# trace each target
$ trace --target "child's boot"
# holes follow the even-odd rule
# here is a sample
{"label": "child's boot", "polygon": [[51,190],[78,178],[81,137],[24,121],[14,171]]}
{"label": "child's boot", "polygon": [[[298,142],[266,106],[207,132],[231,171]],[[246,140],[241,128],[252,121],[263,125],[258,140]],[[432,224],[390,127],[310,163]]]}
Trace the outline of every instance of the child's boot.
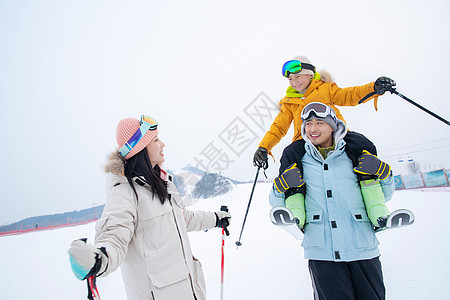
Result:
{"label": "child's boot", "polygon": [[305,211],[305,198],[303,194],[301,193],[295,193],[287,198],[285,201],[286,207],[291,211],[294,216],[294,219],[296,219],[298,226],[303,230],[305,223],[306,218]]}
{"label": "child's boot", "polygon": [[385,228],[388,217],[391,214],[385,204],[385,197],[378,179],[370,179],[366,180],[360,180],[361,191],[367,214],[370,220],[375,227]]}

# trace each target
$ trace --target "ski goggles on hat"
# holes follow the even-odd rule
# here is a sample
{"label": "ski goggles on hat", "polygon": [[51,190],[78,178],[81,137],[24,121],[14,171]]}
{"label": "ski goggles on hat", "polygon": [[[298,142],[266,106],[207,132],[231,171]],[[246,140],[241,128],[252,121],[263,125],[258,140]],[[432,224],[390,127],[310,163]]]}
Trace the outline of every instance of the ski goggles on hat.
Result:
{"label": "ski goggles on hat", "polygon": [[125,157],[132,149],[142,138],[147,132],[149,130],[156,130],[158,125],[158,122],[153,118],[148,116],[142,115],[141,118],[140,123],[140,127],[126,143],[119,150],[120,153],[122,157]]}
{"label": "ski goggles on hat", "polygon": [[304,63],[299,62],[301,61],[295,60],[292,60],[285,62],[282,68],[282,76],[287,77],[291,74],[299,73],[302,69],[312,70],[315,74],[315,68],[312,64]]}
{"label": "ski goggles on hat", "polygon": [[306,105],[301,114],[301,116],[302,120],[306,120],[311,117],[311,114],[314,113],[317,117],[322,118],[329,116],[336,122],[336,115],[333,109],[327,105],[324,104],[319,102],[313,102]]}

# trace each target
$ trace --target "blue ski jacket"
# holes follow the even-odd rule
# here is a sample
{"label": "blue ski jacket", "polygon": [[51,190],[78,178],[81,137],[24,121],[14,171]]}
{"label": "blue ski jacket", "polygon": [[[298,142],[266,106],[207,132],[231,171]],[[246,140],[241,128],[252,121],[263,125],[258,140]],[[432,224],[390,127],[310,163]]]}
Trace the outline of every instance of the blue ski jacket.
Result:
{"label": "blue ski jacket", "polygon": [[[343,138],[347,132],[347,127],[343,121],[338,120],[338,128],[334,134],[335,150],[329,152],[325,160],[318,150],[306,136],[302,124],[302,134],[306,142],[305,146],[306,152],[302,159],[303,169],[303,177],[306,183],[306,191],[305,202],[306,216],[305,235],[302,244],[306,259],[342,262],[370,259],[380,255],[378,247],[379,243],[376,237],[371,223],[367,215],[359,186],[352,162],[345,152],[345,142]],[[386,201],[391,199],[395,189],[393,175],[381,182]],[[273,188],[269,197],[271,206],[284,206],[284,195]]]}

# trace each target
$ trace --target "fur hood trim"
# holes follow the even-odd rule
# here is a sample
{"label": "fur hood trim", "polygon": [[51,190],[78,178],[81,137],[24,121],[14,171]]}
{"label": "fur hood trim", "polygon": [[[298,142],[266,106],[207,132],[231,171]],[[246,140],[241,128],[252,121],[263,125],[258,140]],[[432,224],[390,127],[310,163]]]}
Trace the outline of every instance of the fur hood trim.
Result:
{"label": "fur hood trim", "polygon": [[328,71],[324,70],[321,70],[317,72],[319,73],[321,77],[321,81],[326,82],[334,82],[334,80],[332,76]]}
{"label": "fur hood trim", "polygon": [[103,166],[103,171],[106,173],[112,173],[112,174],[124,176],[124,170],[125,160],[120,154],[117,148],[116,150],[109,154],[107,158],[107,160]]}

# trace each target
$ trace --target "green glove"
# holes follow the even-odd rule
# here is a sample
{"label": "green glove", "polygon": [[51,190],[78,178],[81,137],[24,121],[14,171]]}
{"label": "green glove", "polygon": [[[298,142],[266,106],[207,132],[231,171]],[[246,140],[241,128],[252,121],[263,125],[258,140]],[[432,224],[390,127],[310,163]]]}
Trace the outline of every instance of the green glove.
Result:
{"label": "green glove", "polygon": [[286,192],[288,189],[293,188],[300,187],[305,184],[305,182],[302,177],[300,170],[297,168],[297,164],[295,163],[290,166],[279,176],[274,179],[274,184],[278,191],[282,193]]}
{"label": "green glove", "polygon": [[359,164],[353,169],[357,173],[367,175],[373,175],[377,176],[380,180],[384,180],[390,176],[391,172],[391,167],[386,163],[382,161],[376,156],[372,154],[366,150],[363,150],[362,155],[358,159]]}

